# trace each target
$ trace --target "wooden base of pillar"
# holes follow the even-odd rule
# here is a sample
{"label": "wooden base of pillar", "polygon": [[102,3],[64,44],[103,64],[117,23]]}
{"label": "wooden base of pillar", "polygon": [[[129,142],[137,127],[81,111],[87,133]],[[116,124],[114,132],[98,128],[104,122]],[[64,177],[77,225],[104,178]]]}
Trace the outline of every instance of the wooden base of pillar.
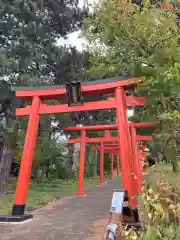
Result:
{"label": "wooden base of pillar", "polygon": [[18,223],[23,222],[25,221],[33,218],[33,215],[31,214],[24,214],[26,215],[21,215],[17,216],[19,215],[5,216],[0,216],[0,222],[9,223]]}
{"label": "wooden base of pillar", "polygon": [[81,197],[86,196],[87,196],[87,193],[83,192],[78,192],[77,191],[76,196],[83,196]]}

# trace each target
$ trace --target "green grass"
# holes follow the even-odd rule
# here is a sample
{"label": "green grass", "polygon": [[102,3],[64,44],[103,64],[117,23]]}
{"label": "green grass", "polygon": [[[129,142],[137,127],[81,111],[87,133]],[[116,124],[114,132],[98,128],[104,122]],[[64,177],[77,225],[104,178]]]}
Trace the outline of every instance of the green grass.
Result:
{"label": "green grass", "polygon": [[[28,211],[32,211],[45,205],[49,202],[53,200],[60,199],[65,198],[63,197],[73,196],[77,190],[77,181],[73,180],[69,181],[58,179],[51,179],[47,180],[44,180],[42,184],[38,184],[32,180],[29,189],[28,196],[26,204],[26,210]],[[6,190],[5,190],[8,194],[1,196],[0,197],[0,215],[7,215],[11,214],[12,209],[13,201],[16,185],[16,181],[10,181],[8,185]],[[99,177],[94,177],[96,178],[85,178],[85,189],[87,189],[96,186],[99,182]],[[106,173],[105,175],[105,179],[108,179],[109,177]]]}
{"label": "green grass", "polygon": [[157,189],[158,184],[157,183],[159,179],[162,179],[166,181],[174,188],[175,188],[177,193],[180,194],[180,172],[176,173],[173,172],[171,164],[160,163],[155,166],[156,167],[147,168],[147,170],[146,170],[148,174],[149,175],[144,178],[148,180],[148,181],[154,190],[156,191]]}
{"label": "green grass", "polygon": [[172,170],[172,165],[169,163],[159,163],[155,165],[157,166],[156,167],[157,171],[167,173],[171,173],[169,174],[173,173]]}

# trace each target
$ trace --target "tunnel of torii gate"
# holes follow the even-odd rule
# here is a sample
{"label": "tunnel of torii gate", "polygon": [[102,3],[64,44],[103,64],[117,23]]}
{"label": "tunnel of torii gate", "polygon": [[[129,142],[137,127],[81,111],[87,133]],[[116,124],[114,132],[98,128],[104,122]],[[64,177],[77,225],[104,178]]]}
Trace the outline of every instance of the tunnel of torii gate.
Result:
{"label": "tunnel of torii gate", "polygon": [[[110,156],[110,176],[112,180],[114,176],[114,157],[116,157],[116,166],[117,176],[121,175],[120,174],[120,165],[119,152],[119,148],[118,144],[105,144],[101,142],[100,145],[92,146],[90,149],[93,151],[99,151],[100,153],[100,158],[102,162],[104,159],[104,153],[108,153]],[[100,167],[100,185],[103,184],[104,180],[103,172],[104,174],[103,164],[101,164],[102,170]],[[143,141],[152,140],[152,136],[137,136],[139,140],[139,138]],[[147,155],[147,152],[143,151],[143,148],[142,151],[139,155],[139,160],[142,159],[146,160],[145,159]],[[138,193],[139,189],[138,186],[135,186],[133,187],[136,193]],[[137,141],[138,147],[139,150],[139,145]],[[137,187],[136,190],[134,187]],[[140,169],[143,170],[143,168]],[[140,161],[139,162],[140,164]]]}
{"label": "tunnel of torii gate", "polygon": [[114,159],[116,156],[116,166],[117,176],[121,175],[120,174],[120,165],[119,152],[119,148],[118,144],[108,144],[108,145],[101,142],[100,145],[92,146],[90,149],[93,151],[99,151],[100,153],[100,184],[101,186],[104,182],[104,154],[107,153],[110,155],[110,176],[112,180],[114,176]]}
{"label": "tunnel of torii gate", "polygon": [[[100,143],[100,146],[95,146],[90,149],[95,150],[100,150],[100,184],[104,184],[104,152],[110,152],[111,156],[111,178],[113,174],[113,159],[115,154],[121,162],[117,162],[118,165],[117,170],[119,175],[119,167],[121,164],[122,176],[122,184],[125,180],[123,174],[125,170],[128,176],[130,173],[134,173],[137,177],[136,180],[133,175],[128,178],[129,183],[128,188],[131,198],[140,192],[142,175],[141,177],[142,170],[138,150],[138,141],[147,141],[152,140],[152,136],[142,136],[136,135],[136,128],[152,128],[154,124],[146,122],[144,123],[132,123],[128,124],[129,130],[129,137],[130,143],[128,148],[129,158],[126,158],[126,167],[124,170],[122,164],[120,152],[123,145],[119,146],[118,141],[118,137],[111,136],[111,130],[118,130],[118,124],[110,125],[83,126],[68,127],[63,129],[66,132],[79,132],[81,133],[80,137],[76,138],[70,138],[68,141],[69,144],[80,143],[80,160],[79,173],[78,190],[77,195],[84,195],[84,181],[85,143]],[[104,131],[104,137],[96,137],[92,138],[86,137],[86,133],[89,131]],[[107,145],[106,142],[113,142],[114,144]],[[130,201],[133,206],[135,205],[135,201]]]}
{"label": "tunnel of torii gate", "polygon": [[[102,163],[104,160],[104,153],[108,153],[110,156],[110,175],[111,179],[113,179],[114,173],[114,158],[116,155],[116,166],[117,176],[121,175],[120,174],[120,165],[119,152],[119,148],[118,144],[105,144],[102,142],[101,141],[100,145],[93,146],[92,145],[91,150],[100,152],[100,158]],[[131,181],[132,181],[131,185],[134,191],[133,192],[134,195],[137,195],[141,190],[141,186],[143,169],[143,165],[141,160],[146,160],[147,154],[147,152],[143,149],[147,148],[143,145],[144,146],[140,146],[139,141],[137,141],[137,150],[139,169],[139,174],[138,174],[134,172],[134,175],[136,175],[136,181],[133,181],[133,177],[135,176],[132,176]],[[103,172],[104,174],[103,168],[103,164],[104,163],[100,164],[100,185],[104,183],[104,177]],[[152,140],[152,136],[137,136],[138,139],[142,139],[140,140],[143,141]]]}
{"label": "tunnel of torii gate", "polygon": [[[136,86],[144,81],[144,78],[115,77],[117,78],[106,79],[82,83],[79,90],[82,94],[83,97],[97,96],[101,96],[109,94],[113,95],[113,98],[100,101],[90,102],[82,102],[75,105],[65,104],[59,104],[53,105],[47,104],[43,101],[50,100],[63,100],[63,103],[66,98],[68,103],[67,86],[59,85],[34,87],[17,87],[15,90],[17,99],[24,101],[28,100],[32,104],[25,107],[16,108],[16,116],[29,117],[28,123],[22,156],[20,169],[11,216],[1,216],[0,221],[23,221],[33,216],[24,214],[30,179],[33,158],[40,117],[40,115],[46,115],[64,113],[78,112],[98,110],[116,110],[117,127],[118,133],[117,142],[120,148],[119,153],[121,162],[122,176],[122,189],[126,190],[131,197],[131,188],[129,178],[129,161],[130,156],[128,151],[130,144],[129,132],[127,116],[127,107],[143,107],[146,101],[145,97],[126,96],[126,92],[129,90],[133,90]],[[81,152],[84,152],[84,144],[82,144],[85,138],[85,131],[81,131]],[[135,134],[132,130],[133,140],[136,142]],[[73,101],[75,102],[76,96]]]}

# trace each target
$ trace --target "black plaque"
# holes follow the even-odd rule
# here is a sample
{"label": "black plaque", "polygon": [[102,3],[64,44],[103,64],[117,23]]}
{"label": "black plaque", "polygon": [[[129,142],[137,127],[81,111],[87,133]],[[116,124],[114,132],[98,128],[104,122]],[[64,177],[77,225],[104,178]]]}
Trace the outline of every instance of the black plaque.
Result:
{"label": "black plaque", "polygon": [[68,105],[71,106],[78,106],[83,105],[83,97],[81,89],[81,83],[79,82],[71,82],[73,83],[66,84],[66,89],[68,100]]}

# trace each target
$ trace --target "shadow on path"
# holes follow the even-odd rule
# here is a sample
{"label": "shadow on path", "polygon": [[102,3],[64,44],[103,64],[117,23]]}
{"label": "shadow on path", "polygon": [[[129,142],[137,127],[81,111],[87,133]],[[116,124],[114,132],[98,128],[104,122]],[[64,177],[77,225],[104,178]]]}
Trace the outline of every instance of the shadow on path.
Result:
{"label": "shadow on path", "polygon": [[3,240],[77,240],[86,239],[91,233],[91,228],[94,221],[101,220],[108,216],[112,197],[113,189],[120,189],[120,178],[116,178],[116,179],[108,182],[103,186],[94,188],[87,191],[87,196],[83,197],[75,197],[69,198],[52,203],[38,210],[33,213],[34,217],[32,221],[24,223],[19,225],[9,224],[0,224],[0,239]]}

